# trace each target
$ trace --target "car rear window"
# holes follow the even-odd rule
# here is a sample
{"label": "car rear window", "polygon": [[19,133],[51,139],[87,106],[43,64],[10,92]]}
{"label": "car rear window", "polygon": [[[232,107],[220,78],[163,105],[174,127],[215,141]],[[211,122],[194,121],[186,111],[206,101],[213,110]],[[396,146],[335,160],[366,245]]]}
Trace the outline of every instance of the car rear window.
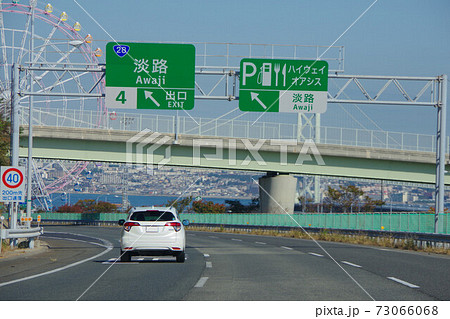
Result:
{"label": "car rear window", "polygon": [[130,220],[137,221],[171,221],[175,220],[175,216],[170,212],[160,211],[137,211],[139,212],[135,212],[131,215]]}

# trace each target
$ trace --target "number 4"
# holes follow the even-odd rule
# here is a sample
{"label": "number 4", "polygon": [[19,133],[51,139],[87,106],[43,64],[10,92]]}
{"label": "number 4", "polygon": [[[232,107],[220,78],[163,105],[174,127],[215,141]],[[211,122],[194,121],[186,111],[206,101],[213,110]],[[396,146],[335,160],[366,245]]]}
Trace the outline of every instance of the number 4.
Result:
{"label": "number 4", "polygon": [[125,97],[125,91],[120,91],[115,100],[122,103],[123,104],[125,104],[126,100],[127,101]]}

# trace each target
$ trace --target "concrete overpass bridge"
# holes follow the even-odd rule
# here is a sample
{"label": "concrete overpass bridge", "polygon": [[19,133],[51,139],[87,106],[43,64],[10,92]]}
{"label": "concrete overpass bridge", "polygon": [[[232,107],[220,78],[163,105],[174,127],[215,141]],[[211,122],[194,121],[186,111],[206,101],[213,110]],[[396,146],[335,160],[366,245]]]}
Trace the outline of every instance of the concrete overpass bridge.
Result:
{"label": "concrete overpass bridge", "polygon": [[[301,174],[386,180],[435,184],[436,168],[435,152],[427,151],[319,143],[315,143],[311,140],[301,141],[290,139],[265,139],[179,134],[175,140],[175,133],[163,133],[145,130],[139,132],[88,128],[33,126],[33,158],[139,164],[154,165],[165,165],[208,168]],[[28,129],[26,125],[20,138],[20,157],[27,157]],[[450,164],[449,155],[446,154],[445,165],[448,170]],[[450,176],[445,176],[445,184],[450,186]]]}

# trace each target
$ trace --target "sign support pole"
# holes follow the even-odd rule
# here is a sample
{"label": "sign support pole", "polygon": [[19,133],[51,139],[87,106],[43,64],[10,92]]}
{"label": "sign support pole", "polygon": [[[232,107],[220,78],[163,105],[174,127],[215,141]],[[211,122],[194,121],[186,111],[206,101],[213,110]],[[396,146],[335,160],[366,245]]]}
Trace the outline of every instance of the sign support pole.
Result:
{"label": "sign support pole", "polygon": [[[11,165],[17,167],[19,160],[19,66],[15,63],[12,68],[13,72],[12,77],[12,87],[11,94],[12,98],[11,109],[12,135],[11,133]],[[14,202],[9,204],[9,216],[10,222],[9,229],[17,229],[17,208],[16,210],[17,203]],[[17,244],[17,239],[11,240],[11,244],[14,248]]]}
{"label": "sign support pole", "polygon": [[434,233],[443,233],[444,209],[445,185],[445,174],[446,152],[446,118],[447,96],[447,75],[440,76],[439,100],[437,114],[437,143],[436,160],[437,164],[436,173],[436,188],[435,219],[435,224]]}
{"label": "sign support pole", "polygon": [[[33,107],[34,97],[30,95],[29,98],[29,114],[28,127],[29,131],[28,138],[28,148],[27,171],[27,185],[26,208],[26,216],[27,218],[31,217],[31,203],[32,181],[32,160],[33,132],[32,126],[33,116],[32,118],[33,111]],[[36,1],[31,1],[31,24],[30,47],[30,67],[33,67],[34,53],[34,21],[35,9]],[[30,91],[33,91],[33,86],[34,82],[33,75],[33,71],[29,69],[30,75]],[[27,228],[31,228],[31,222],[27,221],[26,224]]]}

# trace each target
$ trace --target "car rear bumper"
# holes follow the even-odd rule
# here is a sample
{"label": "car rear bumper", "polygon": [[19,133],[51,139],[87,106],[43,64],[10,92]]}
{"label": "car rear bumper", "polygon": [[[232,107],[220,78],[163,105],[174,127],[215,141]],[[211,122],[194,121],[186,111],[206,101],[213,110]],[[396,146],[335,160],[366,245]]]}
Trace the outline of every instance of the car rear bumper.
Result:
{"label": "car rear bumper", "polygon": [[126,250],[130,255],[135,256],[174,256],[183,251],[184,250],[174,250],[169,248],[153,249],[141,249],[137,248],[137,249],[130,250]]}

